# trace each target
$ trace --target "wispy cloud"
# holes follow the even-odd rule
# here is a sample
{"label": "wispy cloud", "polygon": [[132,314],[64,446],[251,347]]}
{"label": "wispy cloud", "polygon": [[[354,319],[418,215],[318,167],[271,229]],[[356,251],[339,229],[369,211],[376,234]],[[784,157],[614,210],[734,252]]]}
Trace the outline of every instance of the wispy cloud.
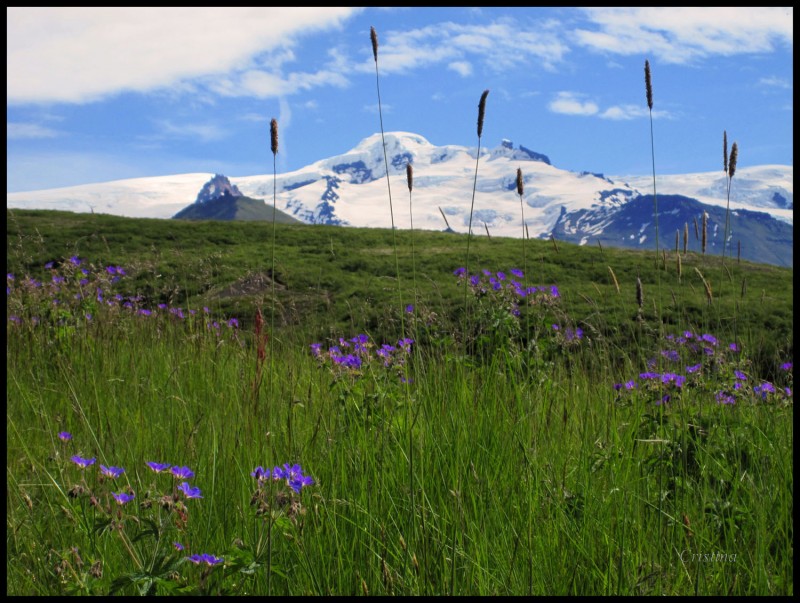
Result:
{"label": "wispy cloud", "polygon": [[[568,49],[553,23],[523,23],[509,19],[499,19],[493,22],[481,25],[467,25],[445,22],[406,31],[387,31],[384,40],[380,31],[379,58],[381,71],[387,73],[402,73],[443,63],[463,75],[463,63],[478,62],[494,70],[502,70],[518,64],[535,60],[537,65],[550,70],[563,59]],[[374,71],[373,57],[370,51],[368,58],[359,67],[360,71]]]}
{"label": "wispy cloud", "polygon": [[[650,111],[642,106],[631,104],[623,104],[609,107],[598,114],[599,118],[614,120],[629,120],[647,117],[650,115]],[[655,119],[670,119],[674,116],[668,111],[654,109],[651,116]]]}
{"label": "wispy cloud", "polygon": [[453,61],[448,66],[449,69],[454,71],[463,77],[471,76],[473,69],[471,63],[464,61]]}
{"label": "wispy cloud", "polygon": [[580,94],[572,92],[559,92],[556,97],[549,103],[548,107],[552,112],[561,114],[589,116],[597,114],[599,110],[598,106],[595,102],[582,100]]}
{"label": "wispy cloud", "polygon": [[264,52],[289,52],[300,36],[309,32],[338,28],[360,8],[288,7],[261,8],[241,7],[100,7],[8,7],[7,12],[7,102],[88,102],[124,91],[150,91],[195,78],[252,68],[257,57]]}
{"label": "wispy cloud", "polygon": [[765,77],[758,80],[758,85],[769,88],[776,88],[788,90],[792,90],[792,85],[789,81],[782,78],[776,77]]}
{"label": "wispy cloud", "polygon": [[[587,98],[587,95],[575,92],[561,91],[548,105],[549,110],[555,113],[570,115],[587,116],[593,116],[603,119],[621,121],[647,117],[651,114],[648,109],[639,105],[629,104],[615,105],[602,110],[596,102]],[[669,112],[661,110],[653,110],[652,114],[653,118],[673,118]]]}
{"label": "wispy cloud", "polygon": [[584,8],[586,15],[596,28],[573,30],[574,39],[580,44],[601,52],[624,55],[651,54],[666,63],[685,63],[712,56],[771,52],[782,45],[790,48],[793,44],[793,7],[628,7],[622,8]]}
{"label": "wispy cloud", "polygon": [[223,139],[229,136],[229,131],[213,124],[203,123],[192,123],[176,124],[168,120],[158,120],[156,124],[158,132],[153,138],[157,139],[174,138],[190,139],[202,142],[211,142]]}
{"label": "wispy cloud", "polygon": [[7,122],[7,139],[31,139],[54,138],[62,134],[58,131],[36,123],[16,122]]}

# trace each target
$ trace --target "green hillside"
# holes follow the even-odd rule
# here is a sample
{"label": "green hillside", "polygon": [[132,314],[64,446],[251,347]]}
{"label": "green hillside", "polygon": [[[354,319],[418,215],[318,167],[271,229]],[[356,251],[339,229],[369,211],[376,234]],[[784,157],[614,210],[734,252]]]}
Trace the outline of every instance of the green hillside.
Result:
{"label": "green hillside", "polygon": [[240,197],[233,197],[229,195],[225,195],[201,204],[193,203],[176,214],[172,219],[191,220],[255,221],[272,221],[273,211],[277,214],[274,220],[278,223],[299,223],[298,220],[279,210],[274,210],[272,205],[260,200],[244,196]]}
{"label": "green hillside", "polygon": [[[434,314],[444,329],[448,320],[458,320],[464,300],[453,271],[465,263],[466,235],[421,231],[396,231],[397,268],[391,230],[281,223],[276,231],[274,288],[271,276],[272,224],[245,222],[159,220],[32,210],[7,210],[7,270],[16,274],[47,275],[43,264],[77,255],[96,265],[123,265],[129,270],[126,285],[150,303],[213,308],[220,313],[250,323],[257,307],[271,308],[274,289],[277,325],[302,325],[322,334],[334,328],[366,329],[376,334],[392,330],[400,318],[400,309],[411,303]],[[655,271],[654,253],[528,239],[526,285],[558,285],[565,310],[589,328],[608,335],[627,337],[637,328],[636,281],[640,276],[644,294],[643,319],[661,318],[666,327],[703,326],[709,331],[744,329],[765,339],[770,347],[793,348],[793,269],[729,260],[724,267],[719,256],[704,256],[690,251],[681,261],[680,278],[674,252],[666,253],[666,265]],[[470,271],[524,269],[522,240],[483,236],[473,238]],[[711,288],[713,300],[708,304],[703,277]],[[397,267],[400,272],[402,299],[398,300]]]}

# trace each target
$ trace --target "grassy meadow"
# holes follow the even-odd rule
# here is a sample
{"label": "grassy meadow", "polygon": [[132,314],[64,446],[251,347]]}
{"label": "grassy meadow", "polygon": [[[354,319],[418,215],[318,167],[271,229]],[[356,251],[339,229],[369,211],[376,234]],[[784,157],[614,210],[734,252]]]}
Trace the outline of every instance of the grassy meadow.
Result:
{"label": "grassy meadow", "polygon": [[[7,532],[8,594],[206,593],[219,594],[784,594],[792,592],[792,394],[792,270],[686,253],[679,278],[674,257],[656,271],[651,253],[527,240],[527,271],[519,277],[522,240],[476,237],[471,249],[475,286],[453,273],[463,265],[466,235],[413,232],[397,232],[400,300],[389,231],[285,224],[276,229],[274,299],[268,226],[250,223],[182,223],[53,212],[9,211],[7,233]],[[285,462],[314,481],[295,490],[283,475]],[[191,469],[192,479],[152,470],[147,462]],[[520,299],[511,281],[537,290]],[[200,490],[202,498],[186,498],[183,484]],[[271,473],[267,480],[252,476],[258,466]],[[700,274],[712,284],[710,304]],[[464,290],[470,318],[465,330]],[[135,496],[121,504],[114,495]]]}
{"label": "grassy meadow", "polygon": [[[558,241],[429,232],[244,222],[149,220],[64,212],[7,210],[7,595],[789,595],[793,593],[793,271],[705,253],[705,232],[647,252],[565,244]],[[487,93],[479,103],[479,149]],[[278,153],[277,125],[272,120],[272,153]],[[377,35],[371,30],[378,82]],[[647,101],[653,104],[647,63]],[[521,212],[525,193],[518,173]]]}

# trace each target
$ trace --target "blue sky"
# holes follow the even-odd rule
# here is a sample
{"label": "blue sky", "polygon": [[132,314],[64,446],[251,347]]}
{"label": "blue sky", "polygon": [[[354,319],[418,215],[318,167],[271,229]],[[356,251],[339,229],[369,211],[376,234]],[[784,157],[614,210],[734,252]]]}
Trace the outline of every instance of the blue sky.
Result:
{"label": "blue sky", "polygon": [[[477,107],[482,91],[489,89],[481,146],[492,149],[504,138],[544,154],[559,168],[616,175],[651,174],[650,117],[645,96],[644,63],[650,61],[653,86],[653,123],[656,173],[669,174],[722,170],[722,134],[727,131],[729,147],[737,141],[740,166],[793,163],[793,8],[762,8],[574,8],[415,7],[411,8],[11,8],[7,9],[7,193],[131,178],[197,172],[223,173],[231,177],[273,173],[269,119],[279,120],[278,172],[286,172],[347,151],[381,128],[376,84],[379,80],[384,131],[413,131],[437,145],[477,146]],[[370,37],[370,26],[378,34],[378,81]]]}

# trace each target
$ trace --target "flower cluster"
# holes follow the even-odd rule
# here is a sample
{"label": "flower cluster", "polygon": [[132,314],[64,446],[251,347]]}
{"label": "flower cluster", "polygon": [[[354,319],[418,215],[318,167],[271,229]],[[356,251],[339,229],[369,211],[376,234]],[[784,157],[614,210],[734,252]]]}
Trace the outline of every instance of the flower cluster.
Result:
{"label": "flower cluster", "polygon": [[8,321],[10,325],[21,326],[25,324],[36,326],[43,323],[68,324],[91,323],[100,310],[122,315],[134,316],[141,320],[154,320],[159,319],[184,324],[190,328],[202,328],[220,338],[228,332],[234,337],[239,327],[239,321],[234,317],[222,322],[214,320],[208,307],[197,309],[185,309],[160,303],[154,308],[145,307],[145,298],[139,295],[127,295],[114,291],[115,287],[127,274],[125,267],[114,265],[96,268],[77,256],[73,256],[57,268],[54,260],[43,265],[50,278],[39,280],[29,276],[19,279],[12,273],[7,273],[7,291]]}
{"label": "flower cluster", "polygon": [[[260,516],[271,515],[275,512],[284,511],[290,520],[296,521],[298,517],[304,514],[305,510],[298,497],[303,487],[312,486],[315,482],[309,475],[304,475],[300,465],[286,463],[282,466],[274,466],[272,470],[259,466],[250,474],[257,481],[257,487],[251,499],[251,505],[256,508],[256,514]],[[275,490],[272,486],[276,484],[286,487]]]}
{"label": "flower cluster", "polygon": [[360,334],[348,339],[340,338],[338,344],[329,346],[327,351],[323,351],[323,344],[319,343],[310,344],[311,353],[321,364],[330,366],[337,375],[343,373],[357,374],[371,364],[379,364],[386,368],[392,367],[401,371],[405,365],[410,354],[414,340],[407,338],[402,338],[395,344],[383,344],[378,347],[371,341],[369,335]]}
{"label": "flower cluster", "polygon": [[[771,382],[748,376],[749,362],[742,355],[741,345],[735,341],[724,345],[713,334],[698,334],[687,330],[678,335],[666,335],[665,344],[658,354],[647,361],[648,370],[639,374],[639,382],[632,380],[614,385],[614,389],[622,393],[637,390],[653,393],[657,391],[656,404],[668,403],[676,394],[687,388],[702,389],[712,385],[717,386],[712,398],[719,404],[731,405],[744,398],[765,401],[781,396],[792,398],[791,381],[792,363],[784,363],[781,368],[786,375],[787,386],[780,390]],[[663,370],[674,366],[676,371]]]}
{"label": "flower cluster", "polygon": [[260,486],[270,479],[283,482],[295,492],[299,494],[303,487],[313,485],[315,481],[311,477],[303,474],[301,466],[297,464],[290,465],[286,462],[283,467],[275,466],[271,471],[260,466],[256,467],[251,476],[255,478]]}
{"label": "flower cluster", "polygon": [[467,275],[466,268],[460,267],[452,273],[461,281],[466,280],[473,294],[479,298],[488,297],[505,306],[515,316],[519,316],[519,305],[550,305],[560,298],[560,293],[556,285],[537,286],[526,286],[521,282],[524,277],[523,271],[516,268],[509,269],[508,274],[500,270],[494,273],[487,269],[481,270],[479,274]]}

